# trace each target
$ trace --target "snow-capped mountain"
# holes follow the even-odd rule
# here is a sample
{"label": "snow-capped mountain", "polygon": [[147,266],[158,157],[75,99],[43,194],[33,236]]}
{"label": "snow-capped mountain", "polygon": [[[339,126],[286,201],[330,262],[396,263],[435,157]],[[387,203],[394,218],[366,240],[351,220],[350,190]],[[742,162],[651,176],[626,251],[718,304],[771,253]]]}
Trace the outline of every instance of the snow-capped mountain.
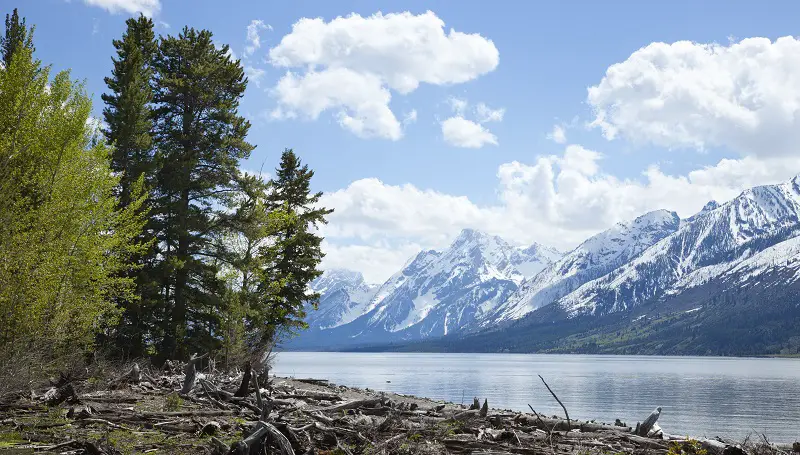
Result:
{"label": "snow-capped mountain", "polygon": [[560,257],[560,252],[536,244],[523,249],[512,246],[499,237],[490,235],[471,229],[464,229],[446,251],[422,251],[402,270],[390,278],[376,294],[374,311],[367,315],[366,324],[367,330],[391,333],[402,332],[402,338],[420,338],[443,335],[467,328],[506,300],[524,279],[537,273]]}
{"label": "snow-capped mountain", "polygon": [[[636,258],[605,276],[585,284],[560,300],[558,304],[570,315],[587,314],[604,314],[626,310],[642,303],[666,296],[673,296],[713,280],[717,281],[734,272],[738,277],[744,270],[765,271],[763,264],[769,264],[785,248],[790,248],[794,241],[781,246],[781,243],[800,235],[800,176],[782,184],[755,187],[745,191],[731,201],[716,208],[702,211],[686,221],[675,233],[659,241]],[[753,273],[743,275],[753,279]]]}
{"label": "snow-capped mountain", "polygon": [[438,336],[476,327],[476,321],[492,311],[509,297],[525,279],[539,272],[561,257],[559,251],[536,244],[526,247],[512,246],[501,238],[471,229],[464,229],[448,248],[441,251],[431,250],[421,252],[408,261],[403,268],[377,289],[365,285],[359,273],[343,271],[329,271],[315,281],[311,288],[323,294],[318,311],[309,311],[311,329],[290,343],[290,347],[326,347],[346,344],[379,343],[397,340],[410,340]]}
{"label": "snow-capped mountain", "polygon": [[588,239],[576,248],[525,282],[508,299],[483,319],[482,325],[487,326],[503,321],[517,319],[568,294],[587,282],[603,276],[629,261],[660,240],[677,231],[681,221],[676,213],[662,210],[647,213],[629,222],[619,223],[611,228]]}
{"label": "snow-capped mountain", "polygon": [[311,291],[321,294],[318,310],[307,309],[307,322],[311,328],[322,329],[328,329],[348,323],[370,310],[370,304],[379,286],[375,284],[366,284],[362,273],[343,269],[331,269],[326,271],[310,284]]}

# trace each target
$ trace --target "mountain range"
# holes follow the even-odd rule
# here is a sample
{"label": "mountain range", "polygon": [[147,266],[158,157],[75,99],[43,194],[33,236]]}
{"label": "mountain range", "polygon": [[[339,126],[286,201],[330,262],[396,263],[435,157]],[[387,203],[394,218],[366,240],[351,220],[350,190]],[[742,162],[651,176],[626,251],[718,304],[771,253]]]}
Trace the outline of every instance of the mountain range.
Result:
{"label": "mountain range", "polygon": [[309,312],[309,329],[287,345],[291,349],[346,349],[546,352],[595,352],[685,354],[773,354],[800,351],[800,294],[800,175],[785,183],[751,188],[726,203],[709,202],[699,213],[685,219],[665,209],[650,212],[601,232],[565,253],[537,244],[518,248],[498,237],[469,229],[464,229],[446,250],[421,252],[382,285],[368,285],[357,271],[329,270],[312,283],[312,289],[322,294],[318,312]]}

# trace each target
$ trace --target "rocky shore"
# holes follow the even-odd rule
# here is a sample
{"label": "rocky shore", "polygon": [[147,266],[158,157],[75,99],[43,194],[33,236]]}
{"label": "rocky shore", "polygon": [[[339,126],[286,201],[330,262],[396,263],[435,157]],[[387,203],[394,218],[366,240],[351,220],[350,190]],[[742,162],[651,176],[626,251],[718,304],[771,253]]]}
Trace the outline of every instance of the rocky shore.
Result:
{"label": "rocky shore", "polygon": [[530,414],[490,408],[490,404],[477,398],[468,406],[333,384],[323,379],[262,378],[262,383],[248,372],[224,373],[196,373],[194,363],[172,365],[161,371],[142,369],[136,364],[109,379],[63,376],[45,386],[0,397],[0,452],[72,454],[132,454],[141,453],[192,454],[354,454],[639,454],[750,455],[800,453],[800,444],[775,444],[757,436],[743,442],[671,436],[657,426],[658,411],[634,424],[577,421],[567,416],[545,416],[532,409]]}

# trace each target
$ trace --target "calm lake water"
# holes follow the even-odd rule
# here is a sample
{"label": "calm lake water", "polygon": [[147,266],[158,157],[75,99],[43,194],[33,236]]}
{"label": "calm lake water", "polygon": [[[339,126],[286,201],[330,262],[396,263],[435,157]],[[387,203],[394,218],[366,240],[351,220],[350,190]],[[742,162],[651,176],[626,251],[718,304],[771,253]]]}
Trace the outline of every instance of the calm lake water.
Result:
{"label": "calm lake water", "polygon": [[488,398],[490,407],[526,411],[528,402],[540,413],[564,415],[537,376],[542,375],[567,408],[571,418],[612,422],[616,417],[631,425],[645,419],[658,405],[663,408],[659,423],[666,433],[710,437],[717,436],[740,439],[752,433],[763,433],[774,442],[793,442],[800,439],[800,359],[769,359],[682,357],[484,354],[374,353],[327,353],[285,352],[278,355],[274,373],[280,376],[324,378],[338,384],[408,394],[459,403],[469,403],[473,397]]}

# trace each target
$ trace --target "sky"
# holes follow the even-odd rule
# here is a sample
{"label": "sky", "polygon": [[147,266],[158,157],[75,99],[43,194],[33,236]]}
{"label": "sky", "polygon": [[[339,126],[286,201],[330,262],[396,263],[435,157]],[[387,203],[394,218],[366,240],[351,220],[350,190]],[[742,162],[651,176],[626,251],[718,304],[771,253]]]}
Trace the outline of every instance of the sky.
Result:
{"label": "sky", "polygon": [[103,78],[111,74],[112,40],[121,36],[126,18],[142,13],[153,18],[158,35],[176,35],[186,26],[211,30],[218,45],[227,44],[248,73],[249,84],[239,111],[253,123],[248,139],[256,148],[243,168],[271,173],[283,149],[291,147],[314,172],[313,188],[324,193],[322,204],[335,210],[321,231],[325,237],[323,268],[348,268],[362,272],[369,282],[381,283],[420,250],[445,248],[464,227],[499,235],[516,246],[538,243],[567,251],[597,232],[652,210],[668,209],[688,218],[712,199],[723,203],[750,186],[782,182],[800,173],[800,41],[795,39],[800,3],[792,1],[540,1],[534,2],[422,1],[108,0],[1,0],[5,13],[16,7],[35,27],[36,55],[57,70],[70,69],[93,96],[95,116],[102,115]]}

